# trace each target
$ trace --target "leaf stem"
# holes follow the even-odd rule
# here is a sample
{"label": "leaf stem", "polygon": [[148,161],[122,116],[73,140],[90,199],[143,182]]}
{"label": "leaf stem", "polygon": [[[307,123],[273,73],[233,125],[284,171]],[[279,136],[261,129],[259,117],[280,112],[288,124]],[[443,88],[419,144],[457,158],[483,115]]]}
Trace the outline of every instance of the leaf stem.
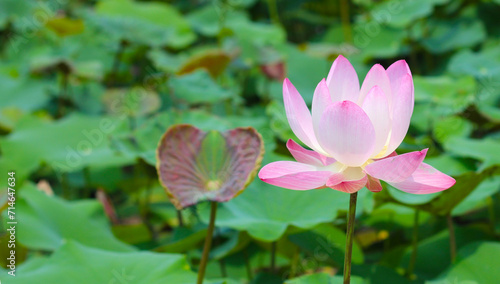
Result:
{"label": "leaf stem", "polygon": [[217,207],[217,202],[213,201],[211,201],[210,219],[206,237],[202,256],[201,261],[199,266],[197,284],[202,284],[205,273],[207,262],[208,264],[208,259],[214,230]]}
{"label": "leaf stem", "polygon": [[227,278],[227,271],[224,259],[220,259],[219,262],[220,269],[221,271],[221,275],[223,278]]}
{"label": "leaf stem", "polygon": [[344,34],[344,38],[346,42],[351,43],[353,42],[352,30],[350,21],[349,10],[349,1],[347,0],[340,0],[340,14],[343,32]]}
{"label": "leaf stem", "polygon": [[495,217],[495,212],[494,201],[492,197],[490,196],[486,199],[487,203],[489,218],[489,222],[491,229],[492,234],[495,235],[496,233],[495,226],[496,222]]}
{"label": "leaf stem", "polygon": [[63,198],[67,199],[68,201],[70,198],[70,189],[69,187],[67,173],[62,173],[61,178],[61,182],[62,194]]}
{"label": "leaf stem", "polygon": [[271,244],[271,271],[274,272],[276,271],[276,241],[273,241]]}
{"label": "leaf stem", "polygon": [[346,234],[347,236],[344,263],[344,284],[350,284],[351,268],[352,249],[353,243],[354,225],[356,208],[357,196],[357,192],[350,194],[350,199],[348,217],[347,230]]}
{"label": "leaf stem", "polygon": [[122,57],[124,53],[124,51],[127,45],[127,43],[125,40],[121,40],[118,48],[115,54],[111,71],[109,80],[108,85],[117,84],[118,78],[118,74]]}
{"label": "leaf stem", "polygon": [[413,230],[412,239],[412,251],[409,264],[407,271],[407,277],[410,278],[412,277],[415,266],[417,256],[418,238],[419,217],[419,212],[421,212],[417,209],[415,209],[414,218]]}
{"label": "leaf stem", "polygon": [[294,278],[297,272],[297,269],[300,257],[300,249],[298,248],[296,248],[291,261],[291,267],[289,279]]}
{"label": "leaf stem", "polygon": [[253,277],[253,275],[250,261],[247,250],[249,248],[244,248],[243,251],[243,255],[245,263],[247,274],[247,278],[248,276],[249,281],[252,281]]}
{"label": "leaf stem", "polygon": [[456,254],[456,241],[455,232],[453,224],[453,220],[450,212],[447,216],[447,221],[449,233],[450,253],[451,264],[455,262]]}
{"label": "leaf stem", "polygon": [[84,198],[90,198],[91,194],[91,187],[92,185],[91,180],[89,167],[87,166],[82,169],[83,176],[84,180],[84,184],[83,193]]}
{"label": "leaf stem", "polygon": [[276,25],[281,26],[281,23],[279,17],[278,9],[277,5],[276,0],[267,0],[267,3],[270,16],[272,22]]}
{"label": "leaf stem", "polygon": [[64,70],[63,70],[59,73],[61,73],[60,89],[60,93],[58,99],[58,107],[57,112],[58,110],[57,117],[59,118],[64,116],[66,112],[65,105],[67,99],[68,101],[68,81],[69,83],[68,77],[68,73],[64,72]]}
{"label": "leaf stem", "polygon": [[150,233],[151,237],[154,242],[157,242],[158,238],[158,233],[154,226],[150,217],[151,217],[151,210],[150,206],[151,202],[151,193],[152,189],[151,180],[148,180],[146,189],[146,193],[144,199],[140,206],[142,207],[142,214],[143,222]]}
{"label": "leaf stem", "polygon": [[181,227],[185,226],[184,225],[183,217],[182,214],[181,210],[178,209],[176,210],[177,212],[178,226]]}

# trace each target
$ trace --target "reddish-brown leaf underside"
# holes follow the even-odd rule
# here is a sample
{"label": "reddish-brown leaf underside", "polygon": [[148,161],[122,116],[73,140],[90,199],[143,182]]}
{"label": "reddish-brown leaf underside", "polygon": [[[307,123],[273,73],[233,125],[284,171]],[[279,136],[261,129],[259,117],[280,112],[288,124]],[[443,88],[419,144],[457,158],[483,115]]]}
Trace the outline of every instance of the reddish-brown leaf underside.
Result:
{"label": "reddish-brown leaf underside", "polygon": [[221,202],[227,201],[235,197],[242,192],[254,178],[262,160],[264,149],[262,138],[256,130],[250,127],[233,129],[221,133],[224,145],[218,145],[216,157],[225,157],[218,167],[207,168],[206,164],[200,163],[200,155],[204,155],[202,145],[208,133],[190,125],[182,124],[173,126],[162,136],[157,149],[157,169],[160,181],[164,187],[172,203],[179,209],[207,200]]}

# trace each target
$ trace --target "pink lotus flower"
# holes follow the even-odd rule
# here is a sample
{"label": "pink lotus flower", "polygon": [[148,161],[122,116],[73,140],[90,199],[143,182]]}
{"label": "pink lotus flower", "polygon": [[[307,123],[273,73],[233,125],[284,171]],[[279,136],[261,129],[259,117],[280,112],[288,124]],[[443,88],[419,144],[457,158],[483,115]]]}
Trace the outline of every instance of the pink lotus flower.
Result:
{"label": "pink lotus flower", "polygon": [[294,190],[307,190],[327,187],[352,194],[365,186],[374,193],[382,190],[380,179],[407,193],[424,194],[438,192],[449,188],[456,182],[453,178],[440,172],[428,164],[423,163],[428,149],[397,155],[395,151],[403,140],[408,130],[414,104],[414,88],[411,72],[405,60],[397,61],[386,70],[379,64],[374,65],[368,73],[360,89],[357,74],[348,60],[340,55],[333,64],[327,78],[319,83],[314,93],[311,113],[299,93],[288,79],[284,79],[283,94],[287,118],[294,133],[301,141],[313,150],[306,150],[290,138],[287,147],[297,162],[283,161],[271,163],[262,168],[258,175],[260,179],[270,184]]}

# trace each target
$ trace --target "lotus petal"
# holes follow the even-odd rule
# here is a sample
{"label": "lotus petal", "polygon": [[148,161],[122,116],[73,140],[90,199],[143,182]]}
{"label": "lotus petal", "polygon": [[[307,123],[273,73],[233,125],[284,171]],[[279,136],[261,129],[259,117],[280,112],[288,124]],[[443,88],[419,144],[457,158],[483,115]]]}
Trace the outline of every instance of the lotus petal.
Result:
{"label": "lotus petal", "polygon": [[379,192],[383,189],[381,183],[379,182],[381,181],[377,179],[368,175],[367,177],[367,181],[366,185],[367,189],[373,192]]}
{"label": "lotus petal", "polygon": [[364,187],[366,185],[367,181],[367,175],[364,175],[361,179],[353,181],[344,181],[332,187],[333,189],[348,193],[353,193],[358,191]]}
{"label": "lotus petal", "polygon": [[393,91],[392,97],[397,96],[397,92],[399,91],[401,84],[402,79],[407,75],[411,76],[411,72],[409,67],[405,60],[399,60],[394,63],[388,67],[386,71],[390,81],[391,86],[391,90]]}
{"label": "lotus petal", "polygon": [[263,181],[267,183],[289,189],[298,190],[308,190],[323,187],[331,173],[330,171],[318,171],[318,167],[297,162],[287,161],[280,161],[271,163],[263,167],[259,173],[259,178]]}
{"label": "lotus petal", "polygon": [[332,104],[332,100],[324,78],[317,86],[314,93],[311,112],[312,114],[312,121],[315,133],[317,135],[319,129],[319,123],[321,119],[322,115],[327,107]]}
{"label": "lotus petal", "polygon": [[356,103],[349,101],[332,103],[325,111],[319,125],[318,139],[321,145],[333,158],[342,163],[349,166],[362,166],[372,154],[374,149],[375,133],[374,127],[366,113]]}
{"label": "lotus petal", "polygon": [[402,80],[400,85],[400,89],[394,94],[392,104],[392,126],[391,135],[386,154],[392,153],[401,143],[406,135],[409,127],[414,105],[414,90],[413,81],[411,75],[407,74]]}
{"label": "lotus petal", "polygon": [[374,86],[367,95],[363,103],[362,107],[365,112],[368,116],[374,127],[375,131],[375,144],[373,152],[373,156],[375,156],[383,150],[388,138],[391,128],[391,123],[388,100],[387,100],[386,96],[381,88],[377,86]]}
{"label": "lotus petal", "polygon": [[355,70],[351,64],[346,58],[341,55],[339,55],[333,63],[326,80],[327,85],[333,102],[348,100],[354,102],[358,101],[359,91],[359,80],[357,74]]}
{"label": "lotus petal", "polygon": [[390,81],[386,71],[380,64],[375,64],[370,70],[366,76],[361,87],[360,94],[358,100],[358,105],[362,105],[369,91],[375,86],[379,86],[383,92],[386,96],[390,107],[391,106],[392,98],[392,94]]}
{"label": "lotus petal", "polygon": [[289,139],[286,145],[288,149],[297,162],[313,165],[320,166],[324,166],[332,164],[335,162],[335,159],[322,155],[314,151],[305,149],[293,140]]}
{"label": "lotus petal", "polygon": [[441,172],[429,165],[425,163],[421,163],[417,170],[409,177],[404,181],[395,183],[389,182],[389,184],[398,189],[405,192],[415,194],[428,194],[438,192],[445,190],[449,188],[455,184],[455,179]]}
{"label": "lotus petal", "polygon": [[361,189],[366,185],[367,181],[367,176],[360,167],[349,167],[340,173],[336,173],[330,176],[326,184],[329,187],[340,191],[349,193],[353,193]]}
{"label": "lotus petal", "polygon": [[412,152],[383,159],[374,162],[370,164],[365,167],[365,172],[371,176],[388,182],[398,182],[403,181],[411,175],[420,165],[424,159],[426,155],[428,149],[423,149],[425,150]]}
{"label": "lotus petal", "polygon": [[324,152],[318,143],[313,128],[313,124],[311,114],[308,108],[300,94],[289,80],[285,78],[283,85],[283,97],[287,119],[292,130],[297,137],[305,144],[316,151],[324,153]]}

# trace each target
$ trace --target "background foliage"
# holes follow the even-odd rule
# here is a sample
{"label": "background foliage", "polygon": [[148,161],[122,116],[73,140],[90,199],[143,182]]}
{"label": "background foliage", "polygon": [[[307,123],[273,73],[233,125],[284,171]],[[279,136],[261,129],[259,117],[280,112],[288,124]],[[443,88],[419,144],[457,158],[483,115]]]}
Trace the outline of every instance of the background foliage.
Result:
{"label": "background foliage", "polygon": [[[284,146],[287,139],[294,137],[286,121],[281,94],[282,79],[287,76],[310,104],[315,86],[327,73],[338,53],[348,57],[362,79],[372,64],[379,63],[386,67],[397,59],[406,59],[414,75],[416,104],[409,133],[398,151],[402,153],[429,147],[427,162],[458,180],[455,186],[444,193],[421,196],[405,194],[384,185],[384,191],[376,194],[361,190],[353,262],[353,283],[497,283],[499,273],[500,191],[499,167],[500,163],[500,28],[499,24],[500,1],[476,0],[352,0],[315,1],[311,0],[192,0],[188,1],[76,0],[1,0],[0,5],[0,172],[7,181],[7,171],[15,170],[17,181],[17,276],[13,279],[1,270],[0,279],[15,283],[193,283],[208,219],[208,204],[201,204],[177,213],[159,184],[155,169],[155,150],[161,134],[174,123],[191,123],[202,129],[225,130],[239,126],[254,126],[264,137],[266,152],[264,163],[290,158]],[[219,206],[215,241],[206,277],[214,283],[341,283],[347,195],[329,189],[299,192],[277,188],[255,180],[241,196]],[[450,263],[446,216],[451,214],[457,237],[458,256],[456,263]],[[418,213],[418,251],[413,272],[409,268],[415,209]],[[1,231],[0,264],[6,265],[8,233]],[[3,216],[7,213],[6,187],[1,196]]]}

